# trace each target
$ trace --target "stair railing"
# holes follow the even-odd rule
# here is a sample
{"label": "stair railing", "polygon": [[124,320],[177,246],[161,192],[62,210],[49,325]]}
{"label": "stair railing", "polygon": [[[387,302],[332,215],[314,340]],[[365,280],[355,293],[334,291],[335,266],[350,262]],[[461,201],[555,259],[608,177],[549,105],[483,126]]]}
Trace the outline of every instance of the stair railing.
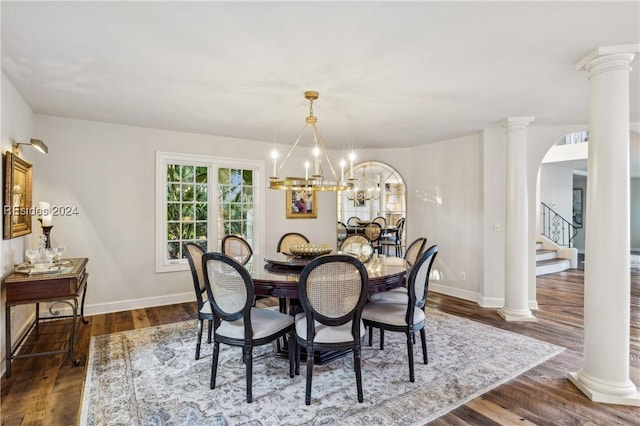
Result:
{"label": "stair railing", "polygon": [[544,203],[541,202],[541,233],[552,241],[561,246],[572,247],[573,240],[579,230],[554,210]]}

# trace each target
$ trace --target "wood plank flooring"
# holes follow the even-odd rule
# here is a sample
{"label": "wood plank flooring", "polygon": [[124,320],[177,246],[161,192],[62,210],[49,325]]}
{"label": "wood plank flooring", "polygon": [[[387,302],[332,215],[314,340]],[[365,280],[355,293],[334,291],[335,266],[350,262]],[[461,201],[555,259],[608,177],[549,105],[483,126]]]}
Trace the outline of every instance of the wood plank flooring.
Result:
{"label": "wood plank flooring", "polygon": [[[508,323],[501,320],[494,309],[479,308],[475,303],[435,293],[429,294],[429,306],[451,313],[568,348],[563,353],[434,421],[432,425],[640,425],[640,409],[616,405],[597,404],[590,401],[567,380],[567,371],[576,371],[582,366],[583,348],[583,270],[570,270],[561,273],[542,276],[537,279],[539,309],[533,313],[539,320],[535,323]],[[194,304],[186,303],[154,308],[149,308],[89,317],[90,325],[82,325],[75,353],[83,360],[80,366],[74,368],[66,354],[14,360],[11,379],[2,378],[0,384],[2,396],[0,414],[3,426],[32,425],[50,425],[61,426],[77,424],[86,370],[86,362],[91,336],[193,319],[197,316]],[[631,269],[631,377],[636,386],[640,386],[640,269]]]}

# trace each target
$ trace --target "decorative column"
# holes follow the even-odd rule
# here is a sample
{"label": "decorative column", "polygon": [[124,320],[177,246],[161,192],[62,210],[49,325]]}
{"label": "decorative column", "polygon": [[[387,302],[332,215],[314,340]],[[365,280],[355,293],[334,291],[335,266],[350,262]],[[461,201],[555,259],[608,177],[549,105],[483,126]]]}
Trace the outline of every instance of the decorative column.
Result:
{"label": "decorative column", "polygon": [[629,377],[630,323],[630,200],[629,149],[629,86],[630,65],[640,45],[628,45],[598,48],[577,64],[577,69],[583,68],[589,72],[589,87],[590,93],[587,198],[587,219],[585,239],[584,325],[584,366],[576,373],[569,373],[569,380],[594,402],[640,406],[640,394]]}
{"label": "decorative column", "polygon": [[527,166],[527,147],[526,130],[529,124],[534,121],[534,117],[509,117],[500,124],[505,128],[507,140],[506,146],[507,166],[506,174],[507,190],[506,196],[505,269],[505,305],[498,310],[498,314],[507,321],[537,321],[528,307],[528,251]]}

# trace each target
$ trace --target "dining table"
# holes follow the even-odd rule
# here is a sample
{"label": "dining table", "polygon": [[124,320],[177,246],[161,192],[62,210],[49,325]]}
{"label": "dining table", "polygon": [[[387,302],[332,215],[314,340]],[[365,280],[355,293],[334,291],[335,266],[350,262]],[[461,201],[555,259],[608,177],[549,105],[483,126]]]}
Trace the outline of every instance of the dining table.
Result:
{"label": "dining table", "polygon": [[[286,299],[298,300],[298,284],[301,270],[314,258],[295,256],[284,253],[272,253],[264,255],[255,253],[245,266],[254,281],[256,295],[263,296],[271,296]],[[408,264],[404,259],[390,256],[374,256],[370,261],[364,264],[368,274],[368,294],[372,294],[389,290],[404,285]],[[338,254],[342,252],[333,252]]]}
{"label": "dining table", "polygon": [[[348,235],[353,234],[364,234],[365,227],[368,223],[364,225],[359,224],[357,225],[347,225],[346,227]],[[395,235],[398,230],[398,226],[385,226],[381,228],[381,235]]]}

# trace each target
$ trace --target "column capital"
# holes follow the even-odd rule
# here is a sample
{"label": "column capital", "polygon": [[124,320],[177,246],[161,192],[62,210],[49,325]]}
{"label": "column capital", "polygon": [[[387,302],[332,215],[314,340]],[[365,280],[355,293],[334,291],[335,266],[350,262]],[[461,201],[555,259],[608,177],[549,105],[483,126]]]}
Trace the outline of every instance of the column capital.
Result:
{"label": "column capital", "polygon": [[576,64],[576,70],[584,69],[590,71],[594,66],[603,62],[614,61],[619,61],[626,62],[626,67],[628,67],[630,63],[634,58],[636,53],[640,53],[640,44],[631,44],[627,45],[619,45],[599,47],[593,50],[578,62]]}
{"label": "column capital", "polygon": [[527,127],[531,123],[535,121],[535,117],[509,117],[500,122],[500,126],[505,128],[508,131],[515,129],[523,129]]}

